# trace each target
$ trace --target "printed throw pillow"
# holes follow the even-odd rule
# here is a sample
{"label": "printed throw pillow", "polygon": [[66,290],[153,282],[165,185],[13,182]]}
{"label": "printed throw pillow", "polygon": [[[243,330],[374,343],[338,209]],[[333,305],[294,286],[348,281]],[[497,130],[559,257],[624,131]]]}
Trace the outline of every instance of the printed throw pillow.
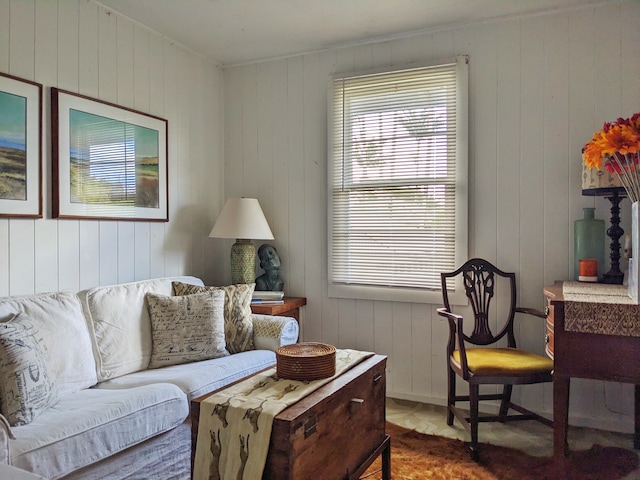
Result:
{"label": "printed throw pillow", "polygon": [[251,301],[255,284],[239,284],[220,287],[208,286],[200,286],[176,282],[172,282],[175,295],[187,295],[204,291],[225,291],[225,306],[224,310],[225,324],[225,333],[227,348],[231,354],[254,349],[252,312],[251,311]]}
{"label": "printed throw pillow", "polygon": [[25,314],[19,313],[6,322],[0,323],[0,410],[12,426],[23,425],[30,423],[43,411],[58,400],[58,391],[48,367],[51,362],[41,334]]}
{"label": "printed throw pillow", "polygon": [[224,304],[224,292],[213,292],[209,291],[180,297],[167,296],[151,293],[145,294],[149,316],[151,321],[152,339],[152,350],[149,368],[155,368],[192,362],[225,356],[228,354],[225,347],[224,322],[223,308]]}

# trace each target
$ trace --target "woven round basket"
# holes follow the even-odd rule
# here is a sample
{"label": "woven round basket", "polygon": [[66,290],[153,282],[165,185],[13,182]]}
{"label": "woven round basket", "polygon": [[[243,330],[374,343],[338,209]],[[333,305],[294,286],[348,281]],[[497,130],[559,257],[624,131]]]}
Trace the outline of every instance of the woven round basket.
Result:
{"label": "woven round basket", "polygon": [[314,380],[326,378],[335,375],[336,367],[336,348],[331,345],[321,343],[303,342],[280,347],[276,349],[277,371],[278,377],[287,379],[298,380]]}

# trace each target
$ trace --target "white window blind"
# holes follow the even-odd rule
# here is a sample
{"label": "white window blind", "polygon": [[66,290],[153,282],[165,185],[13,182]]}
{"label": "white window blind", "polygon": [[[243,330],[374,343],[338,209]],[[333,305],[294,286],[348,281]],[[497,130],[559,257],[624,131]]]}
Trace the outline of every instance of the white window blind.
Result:
{"label": "white window blind", "polygon": [[467,108],[467,57],[461,57],[452,63],[387,72],[333,78],[330,99],[329,155],[329,294],[333,296],[398,299],[414,301],[430,301],[427,297],[411,298],[425,290],[440,291],[440,272],[452,270],[466,256]]}

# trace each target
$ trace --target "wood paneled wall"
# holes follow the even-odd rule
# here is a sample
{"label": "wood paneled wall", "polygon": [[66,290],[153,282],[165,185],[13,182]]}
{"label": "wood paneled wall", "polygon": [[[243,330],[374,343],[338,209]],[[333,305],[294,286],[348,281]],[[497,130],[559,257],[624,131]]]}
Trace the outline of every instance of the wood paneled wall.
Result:
{"label": "wood paneled wall", "polygon": [[[41,83],[44,87],[43,143],[45,219],[0,219],[0,296],[67,289],[72,290],[168,275],[193,274],[214,282],[219,271],[221,247],[207,237],[224,199],[223,166],[223,74],[219,67],[162,36],[89,0],[0,0],[0,71]],[[168,120],[169,200],[169,223],[77,220],[51,220],[50,87],[57,87],[146,112]]]}
{"label": "wood paneled wall", "polygon": [[[640,3],[628,0],[606,2],[599,6],[467,26],[225,69],[224,75],[217,66],[175,42],[107,10],[92,0],[0,0],[0,71],[42,83],[45,89],[43,128],[45,219],[0,219],[0,296],[67,289],[71,290],[167,275],[193,274],[212,284],[228,283],[228,242],[206,238],[227,196],[257,196],[276,237],[274,242],[282,258],[287,293],[309,298],[303,313],[303,339],[389,354],[388,394],[397,397],[443,404],[446,388],[444,349],[448,327],[434,312],[438,305],[333,299],[327,297],[326,158],[327,81],[332,73],[424,62],[460,54],[470,55],[470,254],[485,257],[518,274],[520,304],[543,308],[542,286],[572,275],[573,221],[582,217],[582,206],[596,206],[596,216],[607,219],[609,206],[605,199],[580,196],[580,148],[603,122],[640,111]],[[49,88],[54,86],[168,118],[170,223],[51,220]],[[629,385],[576,380],[572,384],[571,422],[627,431],[632,423],[632,390]],[[524,324],[518,332],[523,346],[543,352],[543,324]],[[526,404],[541,411],[550,412],[551,387],[526,389]],[[628,229],[629,204],[622,202],[623,228]]]}
{"label": "wood paneled wall", "polygon": [[[446,395],[445,357],[447,326],[435,312],[438,305],[328,298],[327,293],[327,234],[326,195],[327,81],[331,74],[424,62],[467,53],[470,57],[470,110],[469,181],[470,255],[486,257],[504,269],[518,272],[520,304],[544,309],[543,285],[572,276],[573,225],[585,206],[595,206],[597,218],[609,219],[609,205],[605,199],[581,196],[581,148],[603,122],[640,112],[640,2],[613,1],[589,7],[443,30],[376,43],[357,45],[225,69],[225,190],[228,195],[256,196],[261,202],[276,238],[274,242],[282,258],[287,294],[305,296],[309,301],[303,312],[302,339],[379,352],[389,356],[388,394],[393,397],[443,403]],[[572,383],[571,422],[627,431],[632,423],[632,388],[628,385],[576,380]],[[544,323],[534,321],[520,326],[520,344],[543,354]],[[550,385],[523,389],[524,403],[540,411],[551,412]],[[629,229],[629,203],[622,202],[623,228]]]}

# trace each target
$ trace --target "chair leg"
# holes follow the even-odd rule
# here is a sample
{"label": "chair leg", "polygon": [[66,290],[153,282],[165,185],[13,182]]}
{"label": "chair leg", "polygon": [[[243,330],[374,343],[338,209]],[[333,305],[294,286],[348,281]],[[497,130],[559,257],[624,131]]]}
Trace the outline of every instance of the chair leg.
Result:
{"label": "chair leg", "polygon": [[456,374],[449,366],[448,371],[448,389],[447,412],[447,425],[452,426],[454,421],[454,414],[452,408],[455,404],[456,384]]}
{"label": "chair leg", "polygon": [[472,460],[477,461],[479,460],[478,449],[478,433],[479,401],[479,385],[475,384],[469,384],[470,410],[470,422],[471,436],[470,451]]}
{"label": "chair leg", "polygon": [[511,401],[512,385],[504,385],[502,398],[499,412],[499,416],[503,417],[507,416],[509,408],[509,404]]}

